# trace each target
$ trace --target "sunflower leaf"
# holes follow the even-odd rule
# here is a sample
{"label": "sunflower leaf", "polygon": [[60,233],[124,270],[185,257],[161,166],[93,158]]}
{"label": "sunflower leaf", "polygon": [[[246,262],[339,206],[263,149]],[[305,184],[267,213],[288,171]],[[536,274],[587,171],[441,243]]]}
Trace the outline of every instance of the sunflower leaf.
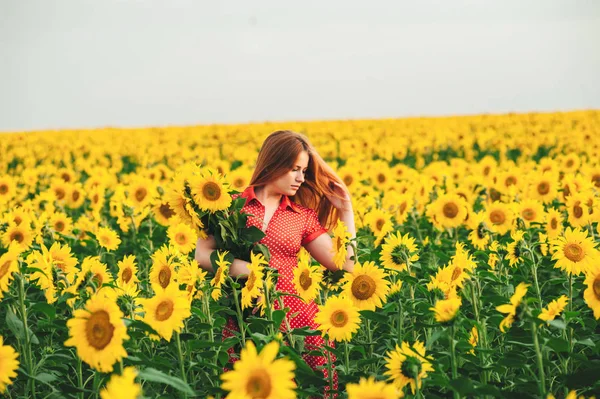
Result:
{"label": "sunflower leaf", "polygon": [[143,380],[170,385],[172,387],[188,395],[195,395],[194,391],[190,387],[189,385],[179,378],[166,374],[156,369],[152,368],[147,368],[139,371],[139,377]]}

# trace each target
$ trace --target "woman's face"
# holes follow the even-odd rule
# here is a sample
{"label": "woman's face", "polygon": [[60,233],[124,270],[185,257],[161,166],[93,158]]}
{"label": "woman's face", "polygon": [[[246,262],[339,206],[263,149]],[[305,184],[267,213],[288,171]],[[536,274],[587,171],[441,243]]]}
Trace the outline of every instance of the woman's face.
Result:
{"label": "woman's face", "polygon": [[305,181],[305,177],[309,162],[309,154],[305,151],[299,152],[299,154],[290,171],[274,180],[271,184],[275,191],[288,196],[294,196],[301,184]]}

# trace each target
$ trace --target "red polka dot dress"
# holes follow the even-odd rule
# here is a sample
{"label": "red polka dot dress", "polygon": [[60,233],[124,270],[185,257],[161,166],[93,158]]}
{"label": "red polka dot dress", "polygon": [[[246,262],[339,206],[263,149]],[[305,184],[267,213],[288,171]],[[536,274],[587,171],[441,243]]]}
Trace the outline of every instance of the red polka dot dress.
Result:
{"label": "red polka dot dress", "polygon": [[[283,195],[279,206],[274,213],[267,226],[266,235],[259,243],[266,245],[269,249],[271,257],[269,266],[278,270],[279,276],[276,286],[277,291],[297,294],[293,281],[293,270],[297,267],[298,261],[297,257],[301,248],[319,236],[327,231],[320,223],[315,211],[290,201],[288,197]],[[287,317],[291,328],[301,328],[307,326],[315,330],[318,325],[313,321],[318,309],[317,304],[313,301],[306,303],[300,299],[288,296],[283,297],[284,306],[291,309]],[[247,227],[254,226],[262,230],[265,208],[256,197],[253,187],[248,187],[244,192],[234,196],[234,200],[239,195],[247,199],[242,212],[254,215],[247,218]],[[326,344],[321,336],[306,336],[305,341],[305,348],[307,352],[313,350],[319,350]],[[314,370],[327,364],[327,358],[323,356],[312,356],[304,355],[303,359]],[[231,330],[238,331],[236,319],[230,318],[223,333],[223,339],[234,335]],[[337,389],[337,373],[334,373],[334,388]],[[328,371],[324,370],[324,376],[328,382]],[[274,309],[280,309],[279,303],[275,302]],[[282,330],[286,328],[282,322]],[[233,347],[229,352],[233,355]],[[232,361],[238,360],[232,357]],[[290,317],[297,312],[296,316]],[[335,357],[331,355],[334,362]]]}

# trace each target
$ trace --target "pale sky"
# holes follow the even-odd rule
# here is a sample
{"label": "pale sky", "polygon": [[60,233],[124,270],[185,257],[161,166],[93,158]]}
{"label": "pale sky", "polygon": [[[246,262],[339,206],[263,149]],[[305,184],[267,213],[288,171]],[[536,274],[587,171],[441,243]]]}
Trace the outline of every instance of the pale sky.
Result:
{"label": "pale sky", "polygon": [[293,2],[277,0],[228,1],[40,0],[0,0],[0,131],[117,126],[145,126],[297,120],[336,119],[563,110],[600,108],[600,1],[516,0],[365,1],[331,0]]}

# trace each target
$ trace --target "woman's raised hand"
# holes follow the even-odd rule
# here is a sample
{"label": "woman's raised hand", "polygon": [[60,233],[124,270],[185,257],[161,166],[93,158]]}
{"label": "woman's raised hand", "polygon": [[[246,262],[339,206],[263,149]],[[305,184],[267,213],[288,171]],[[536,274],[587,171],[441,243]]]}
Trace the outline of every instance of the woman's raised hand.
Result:
{"label": "woman's raised hand", "polygon": [[346,212],[352,210],[352,204],[350,194],[344,186],[334,181],[329,183],[330,187],[336,195],[325,194],[327,198],[336,209],[340,212]]}

